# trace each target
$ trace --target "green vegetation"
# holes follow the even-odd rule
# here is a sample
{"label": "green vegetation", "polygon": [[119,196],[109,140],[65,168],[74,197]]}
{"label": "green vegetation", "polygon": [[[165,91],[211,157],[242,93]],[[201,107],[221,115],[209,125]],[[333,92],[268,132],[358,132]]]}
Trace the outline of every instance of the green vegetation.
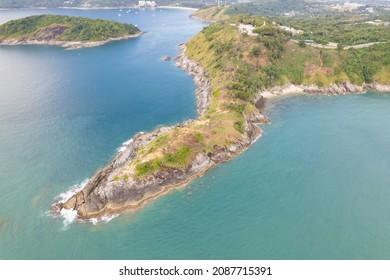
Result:
{"label": "green vegetation", "polygon": [[390,42],[385,44],[380,44],[370,47],[371,48],[353,49],[349,50],[345,61],[342,66],[342,68],[353,83],[360,84],[364,82],[369,83],[373,82],[374,80],[378,80],[384,83],[388,83],[390,82],[385,76],[381,76],[380,72],[387,69],[388,74],[389,73],[390,67],[390,58],[389,54],[390,48]]}
{"label": "green vegetation", "polygon": [[185,146],[183,147],[182,147],[175,153],[168,153],[164,155],[164,159],[161,164],[163,165],[165,164],[169,166],[174,166],[186,164],[189,162],[189,156],[192,148]]}
{"label": "green vegetation", "polygon": [[376,25],[366,22],[371,22],[372,17],[362,16],[338,16],[304,17],[285,17],[277,18],[276,20],[279,24],[292,27],[296,29],[304,31],[305,32],[294,37],[297,39],[312,40],[318,43],[326,44],[330,42],[338,43],[345,46],[354,45],[372,42],[390,42],[390,25],[381,25],[380,22]]}
{"label": "green vegetation", "polygon": [[[186,55],[201,65],[208,75],[212,94],[210,107],[205,115],[183,127],[177,127],[158,137],[141,150],[136,160],[123,170],[124,174],[134,174],[141,178],[145,178],[157,172],[172,170],[186,170],[196,155],[200,153],[210,156],[225,147],[229,147],[247,138],[248,116],[259,113],[254,104],[254,98],[259,91],[288,83],[320,86],[325,87],[335,84],[339,85],[347,81],[360,85],[364,82],[377,82],[390,85],[390,42],[371,46],[366,48],[345,50],[341,48],[324,49],[307,46],[303,40],[293,42],[291,34],[283,30],[272,20],[262,17],[238,15],[226,17],[226,8],[213,8],[199,10],[196,14],[219,18],[219,21],[205,28],[187,43]],[[255,27],[254,34],[241,33],[238,28],[238,24],[250,24]]]}
{"label": "green vegetation", "polygon": [[200,143],[204,141],[204,137],[203,136],[200,132],[196,132],[194,138],[196,142]]}
{"label": "green vegetation", "polygon": [[244,133],[245,129],[245,125],[243,120],[238,120],[240,121],[236,121],[234,124],[234,127],[238,132],[243,133]]}
{"label": "green vegetation", "polygon": [[161,170],[161,168],[158,160],[151,160],[143,163],[141,163],[136,166],[136,175],[140,177],[141,177],[152,174],[157,171]]}
{"label": "green vegetation", "polygon": [[52,15],[38,15],[10,21],[0,26],[0,40],[9,39],[32,39],[43,40],[74,41],[82,42],[95,41],[103,41],[112,38],[116,38],[141,32],[135,25],[119,23],[112,21],[87,19],[87,18]]}
{"label": "green vegetation", "polygon": [[248,15],[279,16],[294,11],[294,14],[326,14],[331,12],[325,9],[325,5],[319,1],[291,0],[263,0],[261,1],[256,1],[239,5],[235,5],[230,7],[227,12],[230,15],[244,14]]}
{"label": "green vegetation", "polygon": [[[253,93],[259,88],[265,88],[290,82],[294,84],[315,84],[319,86],[328,86],[332,83],[339,84],[347,80],[357,84],[376,81],[383,83],[389,83],[387,72],[389,70],[390,26],[384,24],[374,25],[365,22],[376,19],[372,16],[340,16],[331,15],[316,17],[283,17],[275,18],[276,24],[271,24],[271,20],[263,17],[244,15],[237,15],[231,12],[231,8],[222,8],[218,10],[218,18],[225,18],[206,32],[217,32],[227,23],[243,24],[252,24],[255,28],[254,32],[259,35],[254,39],[242,33],[239,46],[232,49],[241,50],[238,56],[238,75],[233,83],[227,85],[235,96],[243,100],[251,100]],[[307,47],[304,40],[311,39],[318,43],[326,44],[331,41],[338,44],[334,49],[323,49]],[[344,46],[367,43],[371,42],[389,42],[359,49],[343,50]],[[292,34],[280,29],[277,24],[283,25],[292,27],[299,30],[303,30],[304,34]],[[383,22],[390,21],[390,16],[382,15],[378,16]],[[217,7],[209,8],[209,10],[215,13]],[[295,39],[298,43],[292,43],[291,38]],[[247,63],[242,65],[240,59]],[[233,15],[225,19],[229,13]],[[210,33],[207,37],[214,36]],[[242,51],[245,46],[246,52]],[[205,13],[206,9],[199,16]],[[223,64],[219,60],[219,65]]]}
{"label": "green vegetation", "polygon": [[157,171],[164,170],[168,168],[179,168],[184,167],[188,165],[190,161],[192,153],[192,148],[185,146],[180,148],[174,153],[166,153],[162,158],[150,160],[137,165],[136,168],[136,175],[140,177],[146,176],[151,174]]}

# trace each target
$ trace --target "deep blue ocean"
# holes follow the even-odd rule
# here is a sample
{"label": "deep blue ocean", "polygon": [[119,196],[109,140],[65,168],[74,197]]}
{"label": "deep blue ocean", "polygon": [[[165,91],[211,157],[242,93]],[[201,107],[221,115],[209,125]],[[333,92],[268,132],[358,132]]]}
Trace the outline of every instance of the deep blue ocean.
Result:
{"label": "deep blue ocean", "polygon": [[212,170],[186,187],[172,192],[150,203],[139,211],[97,225],[76,223],[67,225],[62,218],[54,218],[50,213],[51,205],[58,195],[81,183],[113,158],[121,144],[140,131],[149,131],[161,125],[171,125],[197,116],[192,78],[169,62],[161,61],[163,55],[178,55],[177,45],[188,40],[203,28],[205,24],[189,18],[190,11],[165,9],[133,10],[129,12],[114,10],[20,10],[0,11],[0,23],[32,14],[52,13],[108,19],[137,24],[146,34],[139,38],[109,44],[99,47],[68,51],[59,47],[39,46],[0,47],[0,259],[390,259],[390,95],[374,93],[339,96],[300,96],[282,99],[269,104],[267,113],[273,123],[263,127],[264,135],[247,151],[235,159]]}

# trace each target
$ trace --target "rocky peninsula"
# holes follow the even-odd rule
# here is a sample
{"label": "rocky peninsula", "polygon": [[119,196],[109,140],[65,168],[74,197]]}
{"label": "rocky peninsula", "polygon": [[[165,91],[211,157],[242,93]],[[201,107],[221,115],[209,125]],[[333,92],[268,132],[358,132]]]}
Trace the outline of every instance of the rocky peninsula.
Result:
{"label": "rocky peninsula", "polygon": [[[146,203],[172,190],[183,186],[223,162],[230,160],[245,150],[261,136],[262,131],[259,125],[270,122],[263,113],[267,98],[286,94],[303,93],[342,94],[369,90],[388,91],[388,62],[376,59],[388,53],[390,44],[379,44],[363,50],[346,51],[320,50],[313,48],[303,48],[291,41],[291,36],[266,19],[249,18],[261,22],[257,37],[244,35],[234,25],[223,23],[215,23],[204,29],[188,42],[180,46],[180,54],[177,58],[176,65],[194,76],[194,80],[198,87],[196,91],[198,118],[170,127],[161,127],[150,133],[138,133],[129,141],[125,143],[111,163],[97,172],[83,188],[65,200],[53,204],[57,211],[72,211],[77,214],[78,220],[99,219],[131,209],[137,209]],[[363,67],[353,67],[363,65],[370,66],[369,72]],[[376,63],[372,68],[367,61]]]}
{"label": "rocky peninsula", "polygon": [[[133,176],[125,176],[125,180],[120,179],[123,169],[128,167],[131,163],[137,162],[143,156],[141,151],[160,137],[175,129],[182,129],[194,124],[198,120],[190,120],[175,126],[161,127],[150,133],[140,132],[122,146],[112,162],[97,172],[88,182],[84,188],[65,201],[57,202],[52,206],[56,211],[69,210],[77,211],[78,220],[99,219],[129,210],[140,208],[147,202],[156,198],[172,190],[186,185],[193,179],[202,175],[211,168],[231,159],[249,147],[262,134],[258,124],[268,122],[267,118],[260,113],[247,115],[247,124],[245,130],[245,138],[232,144],[228,147],[219,147],[215,153],[197,153],[185,168],[169,168],[143,178],[136,175],[136,170],[131,170]],[[176,65],[186,71],[194,77],[194,81],[198,87],[195,93],[197,100],[197,110],[200,117],[204,116],[210,105],[211,94],[210,80],[202,67],[185,55],[186,47],[183,43],[180,47],[181,54],[177,58]],[[264,104],[263,100],[259,100],[257,104],[261,109]]]}
{"label": "rocky peninsula", "polygon": [[110,42],[128,39],[137,37],[143,34],[138,28],[133,25],[114,22],[112,21],[98,20],[76,17],[49,15],[38,15],[10,21],[0,26],[0,46],[31,45],[45,45],[60,46],[69,49],[76,49],[86,47],[94,47],[103,45]]}

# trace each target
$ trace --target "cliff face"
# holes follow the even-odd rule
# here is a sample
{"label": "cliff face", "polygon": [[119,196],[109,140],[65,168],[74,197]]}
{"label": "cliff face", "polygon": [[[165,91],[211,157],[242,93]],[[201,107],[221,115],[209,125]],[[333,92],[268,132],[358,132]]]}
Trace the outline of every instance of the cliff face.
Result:
{"label": "cliff face", "polygon": [[[216,147],[215,152],[206,154],[202,152],[198,152],[186,168],[172,168],[159,171],[146,178],[142,178],[135,176],[130,176],[125,180],[116,180],[116,174],[139,156],[138,152],[160,136],[175,128],[185,127],[195,121],[191,120],[176,126],[160,128],[150,133],[139,133],[122,147],[111,163],[97,172],[82,190],[78,192],[65,202],[58,202],[53,205],[57,211],[64,209],[77,211],[79,219],[99,218],[105,215],[109,215],[129,209],[135,209],[147,202],[172,189],[186,184],[193,179],[201,175],[209,169],[221,163],[230,159],[244,150],[261,135],[261,130],[256,124],[268,121],[261,113],[246,116],[247,121],[245,129],[245,137],[227,147]],[[185,46],[180,46],[181,52],[177,59],[177,65],[194,76],[194,80],[198,87],[196,91],[197,103],[197,109],[200,116],[204,115],[210,105],[210,98],[211,92],[210,81],[202,68],[195,62],[191,60],[184,54]],[[259,106],[264,106],[263,102],[258,102]]]}
{"label": "cliff face", "polygon": [[194,76],[194,81],[197,86],[197,90],[196,90],[195,94],[197,98],[197,111],[199,116],[203,116],[206,112],[210,105],[211,92],[210,83],[210,79],[206,78],[205,72],[196,62],[189,59],[185,54],[186,46],[183,44],[179,46],[181,53],[177,58],[176,66],[186,71],[190,74]]}

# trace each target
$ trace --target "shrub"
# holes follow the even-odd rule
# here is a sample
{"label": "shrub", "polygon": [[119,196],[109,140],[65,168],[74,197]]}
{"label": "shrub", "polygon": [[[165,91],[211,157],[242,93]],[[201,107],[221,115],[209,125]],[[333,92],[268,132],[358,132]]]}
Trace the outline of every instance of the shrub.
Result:
{"label": "shrub", "polygon": [[200,132],[196,132],[194,136],[196,142],[200,143],[203,142],[204,138],[204,137]]}
{"label": "shrub", "polygon": [[234,123],[234,127],[238,132],[243,133],[244,133],[245,129],[245,125],[243,120],[239,120],[241,121],[237,121]]}
{"label": "shrub", "polygon": [[179,164],[181,165],[187,163],[188,159],[191,149],[190,147],[184,146],[179,149],[178,152],[174,153],[175,154],[169,153],[165,154],[163,160],[164,158],[164,163],[171,164]]}
{"label": "shrub", "polygon": [[138,176],[142,176],[150,174],[155,172],[161,169],[160,164],[158,160],[151,160],[137,165],[136,168],[136,175]]}
{"label": "shrub", "polygon": [[261,52],[260,48],[256,46],[255,48],[254,46],[251,52],[252,55],[257,57],[258,56],[262,53]]}

